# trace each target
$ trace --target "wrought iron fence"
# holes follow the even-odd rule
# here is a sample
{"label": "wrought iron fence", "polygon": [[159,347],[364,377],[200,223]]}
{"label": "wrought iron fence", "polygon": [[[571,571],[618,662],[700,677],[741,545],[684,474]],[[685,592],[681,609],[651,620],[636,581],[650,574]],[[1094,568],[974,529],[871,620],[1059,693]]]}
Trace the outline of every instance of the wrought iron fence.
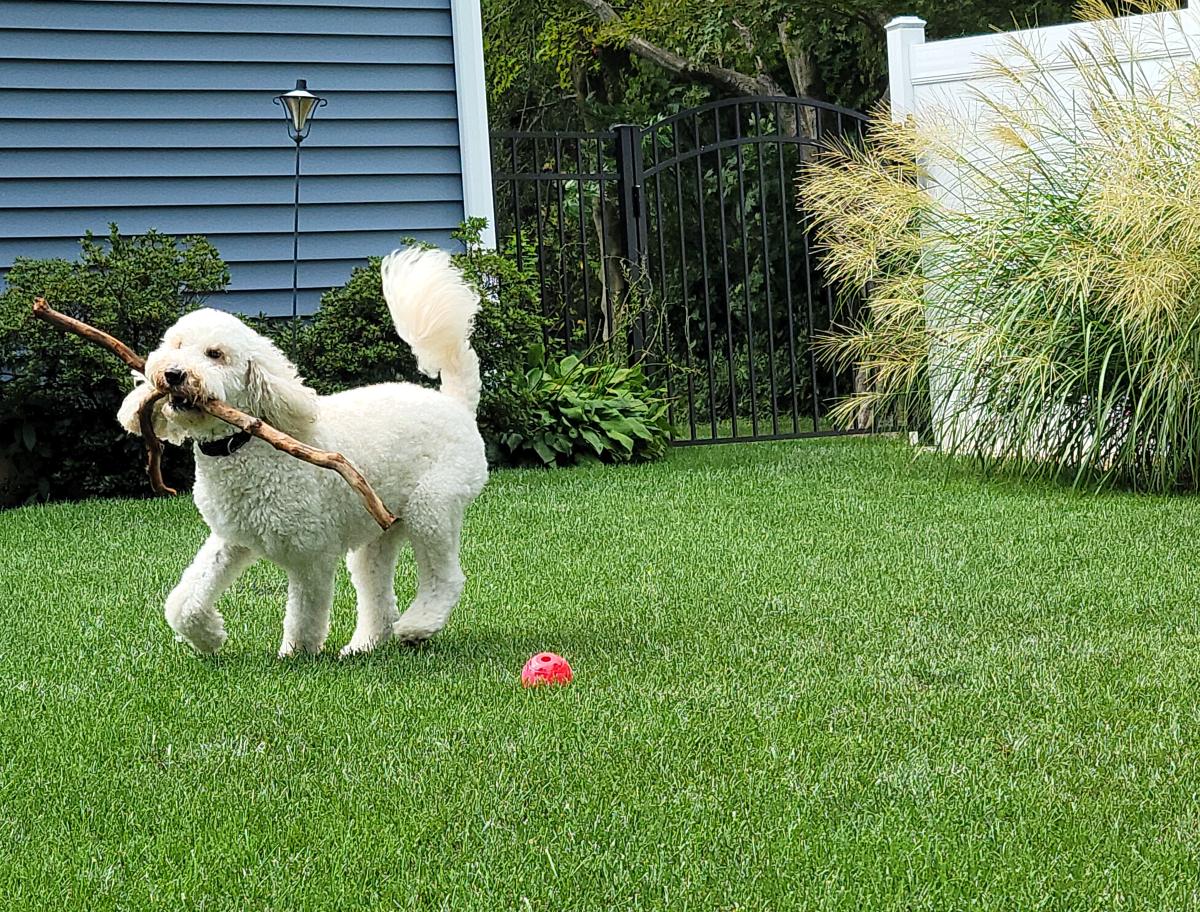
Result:
{"label": "wrought iron fence", "polygon": [[537,270],[543,315],[551,321],[548,333],[576,350],[608,337],[611,330],[610,294],[605,286],[607,268],[614,271],[622,261],[621,241],[614,214],[619,187],[614,158],[615,133],[572,133],[500,132],[492,134],[496,214],[499,242],[510,250],[519,266],[533,265]]}
{"label": "wrought iron fence", "polygon": [[669,392],[677,444],[786,438],[836,432],[826,417],[832,403],[856,382],[852,372],[833,370],[814,354],[813,339],[834,325],[839,297],[813,257],[806,216],[796,208],[794,181],[801,165],[819,146],[834,139],[859,140],[866,120],[856,112],[810,100],[781,97],[754,97],[718,101],[682,112],[645,127],[623,125],[601,133],[495,133],[493,139],[498,235],[521,264],[536,266],[543,309],[554,341],[579,352],[600,345],[626,346],[649,366]]}

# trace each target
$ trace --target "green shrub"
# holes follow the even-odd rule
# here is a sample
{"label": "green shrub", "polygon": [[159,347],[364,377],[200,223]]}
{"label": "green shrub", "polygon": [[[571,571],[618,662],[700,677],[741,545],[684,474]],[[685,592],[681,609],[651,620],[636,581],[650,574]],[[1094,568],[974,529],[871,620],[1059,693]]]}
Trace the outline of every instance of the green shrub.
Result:
{"label": "green shrub", "polygon": [[[278,321],[265,328],[294,360],[306,380],[324,394],[367,384],[401,380],[428,384],[428,379],[418,373],[411,351],[398,337],[383,298],[378,258],[354,270],[346,284],[324,294],[314,318],[300,327],[293,342],[291,325]],[[544,321],[540,314],[536,276],[518,269],[512,261],[480,244],[483,219],[471,219],[454,235],[467,249],[453,258],[468,280],[479,290],[482,302],[471,341],[481,360],[482,386],[479,420],[493,463],[501,456],[497,443],[500,434],[527,421],[528,403],[518,392],[514,379],[523,376],[526,350],[542,338]]]}
{"label": "green shrub", "polygon": [[531,404],[529,421],[502,434],[502,443],[514,462],[549,466],[605,462],[624,463],[656,459],[664,455],[671,439],[665,391],[651,387],[641,366],[621,367],[605,363],[585,363],[573,355],[559,359],[549,358],[540,344],[530,348],[527,369],[518,379],[518,390]]}
{"label": "green shrub", "polygon": [[[90,232],[82,239],[80,260],[18,258],[7,275],[7,288],[0,295],[0,462],[7,462],[10,477],[7,501],[32,496],[44,498],[79,498],[88,496],[142,494],[148,492],[141,443],[118,427],[115,416],[122,399],[131,386],[128,368],[110,353],[31,317],[32,298],[42,295],[52,306],[109,332],[143,354],[155,346],[168,325],[229,283],[229,274],[216,249],[202,237],[177,239],[152,231],[140,236],[121,236],[113,224],[107,238],[98,240]],[[168,448],[167,474],[175,482],[190,475],[190,451]]]}

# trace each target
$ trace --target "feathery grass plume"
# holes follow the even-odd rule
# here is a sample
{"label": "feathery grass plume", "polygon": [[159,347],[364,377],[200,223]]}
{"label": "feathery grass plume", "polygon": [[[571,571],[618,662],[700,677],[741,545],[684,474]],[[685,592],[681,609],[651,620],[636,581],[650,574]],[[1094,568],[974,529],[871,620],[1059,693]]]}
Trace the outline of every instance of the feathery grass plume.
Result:
{"label": "feathery grass plume", "polygon": [[919,246],[918,217],[928,201],[917,185],[920,171],[915,164],[917,150],[905,129],[884,121],[872,128],[872,142],[865,147],[838,140],[829,153],[811,163],[806,205],[813,218],[826,227],[827,249],[826,268],[837,279],[860,287],[879,271],[881,263],[894,256],[915,253]]}
{"label": "feathery grass plume", "polygon": [[[898,124],[879,111],[863,146],[833,145],[807,167],[799,183],[800,204],[811,220],[827,277],[859,304],[817,347],[823,359],[858,369],[870,382],[837,405],[834,416],[848,422],[865,409],[926,415],[943,448],[1027,473],[1160,491],[1200,488],[1200,189],[1200,53],[1163,0],[1138,0],[1138,11],[1157,14],[1129,29],[1103,0],[1085,0],[1078,9],[1089,31],[1052,59],[1038,46],[1009,40],[986,66],[987,93],[980,92],[971,111],[944,110]],[[1150,45],[1171,63],[1159,74],[1128,63]]]}

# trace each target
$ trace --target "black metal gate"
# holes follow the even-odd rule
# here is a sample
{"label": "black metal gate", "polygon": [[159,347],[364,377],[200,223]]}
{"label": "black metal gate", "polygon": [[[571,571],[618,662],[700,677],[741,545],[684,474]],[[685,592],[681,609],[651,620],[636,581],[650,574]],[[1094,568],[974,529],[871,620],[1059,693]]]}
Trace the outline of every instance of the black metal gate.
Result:
{"label": "black metal gate", "polygon": [[669,392],[677,444],[789,438],[837,432],[825,418],[832,403],[853,385],[854,376],[829,369],[814,352],[813,340],[832,326],[836,293],[812,256],[806,216],[797,209],[794,181],[802,162],[831,137],[861,138],[866,118],[858,113],[811,100],[777,97],[754,97],[718,101],[668,117],[648,127],[622,126],[600,133],[497,133],[492,136],[498,236],[522,265],[536,266],[542,303],[553,336],[575,352],[613,344],[642,359]]}

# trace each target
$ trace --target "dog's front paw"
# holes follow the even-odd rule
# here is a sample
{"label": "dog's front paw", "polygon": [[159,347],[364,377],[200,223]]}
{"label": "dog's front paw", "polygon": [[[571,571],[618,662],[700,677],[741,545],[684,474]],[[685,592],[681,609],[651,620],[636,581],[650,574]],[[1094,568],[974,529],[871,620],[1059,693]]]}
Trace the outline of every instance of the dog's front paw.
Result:
{"label": "dog's front paw", "polygon": [[215,610],[197,606],[184,587],[179,586],[168,596],[164,610],[164,616],[170,628],[175,632],[177,641],[186,643],[202,654],[215,654],[227,640],[223,617]]}
{"label": "dog's front paw", "polygon": [[369,653],[390,640],[393,634],[391,626],[379,630],[362,632],[356,630],[350,641],[340,650],[339,657],[344,658]]}
{"label": "dog's front paw", "polygon": [[222,623],[218,621],[215,625],[198,625],[185,630],[176,631],[176,641],[183,643],[187,643],[200,654],[209,655],[215,654],[222,648],[228,637]]}
{"label": "dog's front paw", "polygon": [[322,652],[323,646],[323,642],[317,643],[298,641],[294,641],[285,639],[281,645],[277,654],[278,659],[286,659],[301,655],[316,655]]}
{"label": "dog's front paw", "polygon": [[415,645],[425,642],[440,631],[445,624],[437,619],[422,619],[406,620],[402,618],[395,623],[392,630],[392,638],[403,644],[410,645]]}

